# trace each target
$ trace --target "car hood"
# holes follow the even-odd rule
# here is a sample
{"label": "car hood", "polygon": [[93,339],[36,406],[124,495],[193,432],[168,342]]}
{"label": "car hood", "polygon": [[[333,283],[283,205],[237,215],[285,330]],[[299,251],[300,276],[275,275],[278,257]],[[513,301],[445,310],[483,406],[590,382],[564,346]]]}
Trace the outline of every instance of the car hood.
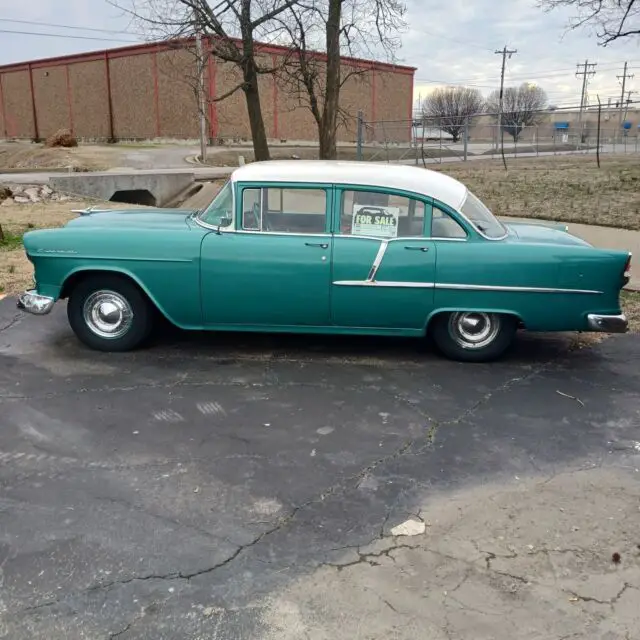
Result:
{"label": "car hood", "polygon": [[509,235],[509,239],[519,242],[530,243],[544,243],[562,245],[592,246],[590,244],[568,232],[566,225],[560,224],[556,225],[543,223],[503,222],[507,228]]}
{"label": "car hood", "polygon": [[66,226],[71,227],[89,227],[128,228],[140,230],[161,229],[173,230],[189,228],[187,220],[194,211],[183,209],[168,209],[156,208],[150,209],[97,210],[92,212],[79,214],[77,218],[72,219]]}

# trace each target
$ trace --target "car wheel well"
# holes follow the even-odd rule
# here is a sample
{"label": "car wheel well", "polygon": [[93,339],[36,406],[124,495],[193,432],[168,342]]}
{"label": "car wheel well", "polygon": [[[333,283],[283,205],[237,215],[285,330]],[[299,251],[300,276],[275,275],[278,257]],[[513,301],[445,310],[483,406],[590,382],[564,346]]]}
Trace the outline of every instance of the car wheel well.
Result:
{"label": "car wheel well", "polygon": [[[426,328],[426,332],[428,333],[429,327],[437,317],[447,314],[455,312],[462,312],[469,311],[466,309],[448,309],[438,311],[431,316],[428,321]],[[487,313],[495,313],[506,316],[512,317],[516,320],[518,329],[524,329],[525,327],[524,322],[518,314],[514,312],[494,311],[487,311]]]}
{"label": "car wheel well", "polygon": [[86,270],[75,272],[67,278],[63,284],[60,295],[61,300],[69,297],[73,289],[81,282],[88,278],[101,276],[116,277],[128,282],[134,285],[153,307],[156,306],[144,290],[135,279],[128,275],[114,271],[104,270]]}

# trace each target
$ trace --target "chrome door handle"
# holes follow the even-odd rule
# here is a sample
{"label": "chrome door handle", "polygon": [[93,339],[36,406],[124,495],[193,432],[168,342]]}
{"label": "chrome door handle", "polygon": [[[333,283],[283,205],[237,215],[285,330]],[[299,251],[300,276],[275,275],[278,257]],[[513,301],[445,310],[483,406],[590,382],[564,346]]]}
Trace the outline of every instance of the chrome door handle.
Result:
{"label": "chrome door handle", "polygon": [[429,247],[427,246],[405,246],[404,248],[408,250],[413,250],[425,252],[429,251]]}
{"label": "chrome door handle", "polygon": [[314,243],[306,242],[305,245],[311,247],[319,247],[325,249],[327,249],[329,245],[327,244],[329,243]]}

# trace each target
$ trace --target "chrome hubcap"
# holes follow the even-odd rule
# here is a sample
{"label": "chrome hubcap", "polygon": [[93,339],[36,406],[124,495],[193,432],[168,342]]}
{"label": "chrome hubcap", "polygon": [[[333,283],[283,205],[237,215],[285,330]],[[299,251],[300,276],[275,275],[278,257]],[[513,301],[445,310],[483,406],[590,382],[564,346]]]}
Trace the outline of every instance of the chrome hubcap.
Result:
{"label": "chrome hubcap", "polygon": [[102,290],[95,292],[88,297],[84,304],[83,313],[84,320],[89,329],[95,334],[103,338],[116,339],[123,336],[130,329],[133,319],[133,309],[127,300],[118,293],[113,291]]}
{"label": "chrome hubcap", "polygon": [[451,315],[449,322],[449,330],[450,334],[457,344],[466,349],[479,349],[488,345],[495,339],[499,332],[500,328],[500,323],[499,319],[496,315],[478,312],[459,312]]}

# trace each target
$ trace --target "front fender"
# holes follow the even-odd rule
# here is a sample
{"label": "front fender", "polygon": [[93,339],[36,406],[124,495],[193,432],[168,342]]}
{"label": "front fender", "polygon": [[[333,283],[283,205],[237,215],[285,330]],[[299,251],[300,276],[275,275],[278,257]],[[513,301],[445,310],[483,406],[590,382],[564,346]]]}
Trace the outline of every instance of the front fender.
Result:
{"label": "front fender", "polygon": [[63,229],[37,231],[25,236],[25,249],[35,268],[35,279],[38,292],[56,298],[69,296],[69,285],[82,273],[108,272],[121,274],[135,282],[170,322],[184,329],[197,329],[202,327],[202,315],[200,299],[200,247],[202,234],[188,229],[178,233],[152,229],[139,232],[123,229],[93,230],[62,228]]}

